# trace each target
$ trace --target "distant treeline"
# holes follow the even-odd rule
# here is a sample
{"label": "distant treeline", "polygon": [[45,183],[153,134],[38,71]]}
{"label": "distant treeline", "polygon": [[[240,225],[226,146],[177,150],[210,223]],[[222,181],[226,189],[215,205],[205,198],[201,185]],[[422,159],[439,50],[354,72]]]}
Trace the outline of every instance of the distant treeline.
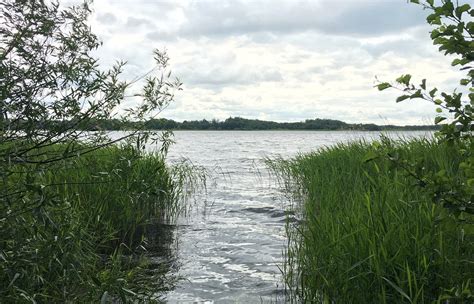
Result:
{"label": "distant treeline", "polygon": [[[222,121],[216,120],[199,120],[178,122],[170,119],[161,118],[159,119],[153,119],[143,122],[136,122],[118,119],[101,120],[93,119],[78,121],[45,121],[35,122],[36,128],[53,130],[66,129],[74,129],[90,131],[101,130],[130,130],[134,129],[161,130],[349,130],[372,131],[397,130],[437,130],[440,126],[430,125],[408,125],[404,126],[390,125],[362,124],[353,124],[331,119],[308,119],[303,122],[281,122],[267,121],[255,119],[248,119],[237,117],[231,117]],[[7,122],[0,119],[0,127],[5,126],[8,122],[10,130],[19,130],[24,129],[27,124],[32,123],[25,121],[18,121]]]}
{"label": "distant treeline", "polygon": [[[411,125],[405,126],[387,125],[365,124],[350,124],[342,121],[330,119],[308,119],[303,122],[281,122],[266,121],[255,119],[248,119],[237,117],[230,117],[223,121],[215,120],[217,119],[209,120],[204,119],[200,120],[179,122],[164,118],[147,120],[142,127],[152,130],[362,130],[371,131],[394,130],[435,130],[439,127],[432,125]],[[89,128],[97,130],[125,130],[137,127],[136,123],[128,121],[123,121],[116,119],[111,120],[106,120],[90,122]]]}

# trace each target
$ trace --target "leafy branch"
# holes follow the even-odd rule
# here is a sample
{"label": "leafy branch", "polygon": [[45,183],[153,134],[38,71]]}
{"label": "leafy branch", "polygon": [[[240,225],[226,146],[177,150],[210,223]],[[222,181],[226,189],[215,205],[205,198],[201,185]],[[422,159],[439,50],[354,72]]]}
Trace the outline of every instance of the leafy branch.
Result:
{"label": "leafy branch", "polygon": [[437,106],[436,110],[437,114],[434,120],[435,125],[441,125],[441,129],[436,134],[437,139],[440,144],[445,142],[461,150],[462,159],[456,169],[457,175],[452,177],[443,171],[432,173],[415,172],[410,171],[410,167],[421,166],[420,163],[408,164],[399,158],[387,157],[394,162],[417,180],[423,181],[422,186],[432,192],[435,203],[440,203],[457,214],[464,212],[474,214],[474,142],[473,135],[474,127],[473,123],[474,101],[474,9],[467,3],[461,4],[457,1],[443,0],[440,5],[435,4],[434,0],[411,0],[411,2],[421,5],[424,9],[431,10],[426,21],[435,28],[431,32],[431,39],[438,49],[446,55],[453,55],[457,57],[452,60],[452,66],[456,66],[467,74],[459,81],[460,89],[456,89],[451,93],[439,92],[438,88],[428,88],[426,79],[421,80],[420,84],[414,85],[411,74],[405,74],[396,79],[394,83],[386,82],[380,82],[375,86],[381,91],[391,88],[401,91],[403,95],[397,97],[396,102],[414,99],[421,99],[429,102]]}

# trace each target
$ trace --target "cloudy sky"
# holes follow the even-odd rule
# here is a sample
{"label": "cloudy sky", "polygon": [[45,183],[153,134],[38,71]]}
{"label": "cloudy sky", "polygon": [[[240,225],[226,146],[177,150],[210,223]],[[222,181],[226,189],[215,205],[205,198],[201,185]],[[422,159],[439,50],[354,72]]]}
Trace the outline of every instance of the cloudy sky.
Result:
{"label": "cloudy sky", "polygon": [[348,122],[408,124],[430,124],[435,112],[433,106],[420,100],[395,104],[396,92],[379,92],[373,87],[376,77],[381,80],[392,80],[404,73],[411,73],[415,79],[428,78],[428,84],[447,89],[454,88],[461,74],[450,66],[450,60],[439,53],[429,38],[430,27],[425,22],[426,12],[416,5],[409,4],[404,0],[318,0],[306,1],[284,0],[223,0],[215,1],[199,0],[189,1],[155,0],[96,0],[93,5],[94,11],[90,21],[94,32],[100,36],[104,43],[98,54],[104,66],[123,58],[129,62],[126,75],[132,78],[145,72],[153,65],[152,52],[154,48],[167,49],[173,72],[184,84],[175,101],[161,116],[181,121],[195,119],[224,119],[230,116],[280,121],[298,121],[310,118],[333,118]]}

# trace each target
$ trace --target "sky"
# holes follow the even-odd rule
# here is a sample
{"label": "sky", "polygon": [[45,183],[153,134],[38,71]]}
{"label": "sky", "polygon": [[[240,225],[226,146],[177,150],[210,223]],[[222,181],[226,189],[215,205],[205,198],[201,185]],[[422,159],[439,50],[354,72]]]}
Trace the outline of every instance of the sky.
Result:
{"label": "sky", "polygon": [[[231,116],[278,121],[301,121],[306,119],[323,118],[337,119],[352,123],[405,124],[431,124],[435,114],[435,107],[426,101],[415,100],[396,103],[395,98],[400,94],[394,90],[379,92],[374,86],[377,80],[390,81],[405,73],[411,73],[415,82],[427,77],[428,87],[435,86],[448,91],[454,89],[462,74],[450,66],[451,59],[440,54],[429,38],[430,27],[425,20],[427,13],[419,5],[408,4],[406,0],[317,0],[309,1],[287,0],[221,0],[217,1],[199,0],[190,1],[154,0],[96,0],[93,4],[94,11],[90,19],[91,28],[103,41],[102,47],[96,52],[102,65],[107,66],[120,59],[128,61],[124,76],[131,79],[144,73],[153,66],[152,51],[156,48],[167,50],[172,71],[183,83],[183,90],[177,93],[175,101],[159,116],[176,120],[225,119]],[[137,100],[127,100],[123,106],[132,105]]]}

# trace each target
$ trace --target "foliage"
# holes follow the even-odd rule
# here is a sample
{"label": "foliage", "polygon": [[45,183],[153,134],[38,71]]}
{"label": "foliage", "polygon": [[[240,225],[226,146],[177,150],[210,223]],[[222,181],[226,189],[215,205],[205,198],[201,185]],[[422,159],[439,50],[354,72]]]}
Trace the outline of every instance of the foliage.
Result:
{"label": "foliage", "polygon": [[[134,295],[127,291],[140,271],[125,259],[124,255],[140,251],[146,231],[142,230],[148,225],[161,223],[173,218],[180,209],[179,198],[182,185],[177,184],[172,172],[167,168],[161,155],[144,154],[129,146],[117,147],[111,146],[71,159],[62,160],[61,170],[40,172],[36,180],[38,187],[33,191],[26,191],[22,196],[22,201],[12,201],[11,210],[19,210],[25,202],[42,200],[42,205],[27,211],[3,213],[0,227],[2,234],[0,241],[2,263],[0,267],[0,297],[6,302],[28,301],[45,302],[57,302],[98,299],[106,292],[111,297],[129,297]],[[12,186],[21,181],[25,166],[21,164],[11,169],[16,171],[9,180]],[[145,290],[145,284],[134,290],[134,294]],[[48,149],[62,150],[57,145]],[[160,290],[158,285],[153,292]]]}
{"label": "foliage", "polygon": [[291,192],[295,194],[294,185],[303,191],[303,220],[296,224],[288,223],[289,244],[284,272],[291,302],[323,303],[471,303],[474,299],[473,269],[474,235],[474,155],[473,124],[474,88],[474,21],[474,11],[469,4],[443,0],[435,4],[435,0],[413,1],[431,12],[426,21],[436,28],[430,33],[434,44],[447,55],[454,56],[453,66],[460,66],[467,76],[460,80],[461,88],[451,93],[441,92],[436,88],[428,88],[426,79],[415,85],[410,74],[402,75],[393,83],[384,82],[377,85],[379,90],[397,88],[403,92],[396,102],[412,99],[423,99],[438,105],[435,124],[441,126],[435,139],[395,142],[386,138],[372,144],[356,143],[329,148],[285,162],[281,161],[271,164],[283,177]]}
{"label": "foliage", "polygon": [[[145,120],[161,112],[173,99],[174,92],[180,89],[180,81],[172,79],[167,66],[169,59],[165,52],[154,50],[156,66],[147,73],[130,81],[120,79],[126,63],[118,62],[108,69],[101,68],[99,60],[91,55],[101,44],[97,36],[92,33],[87,21],[91,11],[89,2],[65,8],[55,1],[8,0],[1,3],[0,12],[0,189],[0,297],[6,303],[39,302],[48,303],[113,301],[119,298],[124,302],[129,298],[141,296],[130,290],[131,283],[141,268],[134,263],[126,262],[125,252],[131,260],[147,234],[143,227],[151,222],[161,222],[174,217],[181,208],[177,201],[181,191],[179,180],[186,180],[178,175],[178,183],[169,168],[164,165],[164,157],[171,138],[164,133],[165,141],[160,155],[146,155],[142,151],[147,140],[155,135],[141,131]],[[113,119],[134,121],[133,127],[120,138],[110,139],[105,133],[90,129],[92,121]],[[134,98],[133,107],[122,111],[121,107],[127,98]],[[130,139],[128,146],[119,148],[111,145],[123,139]],[[145,84],[140,92],[131,91],[140,81]]]}
{"label": "foliage", "polygon": [[[386,125],[364,124],[350,124],[342,121],[330,119],[308,119],[303,122],[282,122],[266,121],[255,119],[247,119],[239,117],[230,117],[223,121],[215,120],[186,121],[179,122],[169,119],[162,118],[156,119],[149,119],[142,124],[147,130],[348,130],[369,131],[392,130],[432,130],[438,128],[435,126],[404,126]],[[116,118],[111,120],[94,120],[90,121],[89,129],[104,130],[125,130],[132,129],[137,126],[134,122],[126,121],[121,121]]]}
{"label": "foliage", "polygon": [[[88,2],[65,9],[55,2],[11,0],[4,3],[1,10],[2,20],[0,31],[2,38],[0,46],[0,71],[2,87],[0,98],[0,142],[5,143],[0,149],[0,164],[2,179],[8,179],[10,166],[20,163],[46,166],[59,160],[72,157],[111,144],[112,141],[99,132],[90,133],[87,127],[91,120],[115,118],[120,113],[119,108],[126,96],[132,95],[141,100],[135,107],[126,110],[121,118],[141,122],[146,116],[160,111],[169,104],[173,98],[173,92],[180,88],[180,82],[171,80],[167,70],[168,58],[166,53],[155,50],[154,57],[157,65],[147,74],[129,82],[119,79],[125,63],[119,62],[109,69],[104,71],[99,67],[99,60],[91,56],[91,52],[101,46],[98,37],[92,33],[87,23],[87,19],[91,11]],[[39,156],[28,152],[60,143],[66,143],[63,150]],[[126,91],[142,78],[145,82],[142,92],[136,93]],[[95,144],[86,147],[76,145],[76,142],[86,138]],[[1,189],[8,194],[12,189]],[[127,136],[135,136],[135,132]],[[159,75],[153,76],[156,71]]]}
{"label": "foliage", "polygon": [[474,214],[474,140],[473,136],[474,100],[474,8],[469,4],[444,0],[438,5],[432,0],[420,1],[412,0],[431,12],[426,21],[435,28],[431,32],[432,43],[439,46],[439,51],[455,57],[452,62],[452,66],[458,66],[467,74],[460,81],[461,88],[451,93],[439,92],[438,88],[428,88],[426,78],[418,85],[413,84],[411,74],[403,75],[396,79],[395,84],[385,82],[377,85],[379,91],[394,87],[405,93],[397,98],[397,102],[409,99],[422,99],[430,102],[438,106],[435,123],[442,126],[437,135],[440,142],[447,142],[456,146],[461,150],[462,160],[458,163],[459,169],[464,179],[460,180],[448,177],[445,171],[431,172],[426,172],[420,162],[408,162],[389,152],[388,157],[405,169],[418,179],[418,185],[427,190],[431,195],[434,201],[451,210],[453,214],[458,215],[463,212]]}
{"label": "foliage", "polygon": [[366,155],[394,151],[410,162],[421,162],[429,173],[433,174],[443,169],[449,178],[462,181],[464,172],[459,170],[459,164],[463,158],[458,146],[424,139],[398,142],[385,139],[372,144],[358,142],[331,147],[287,161],[278,161],[271,164],[289,186],[287,193],[293,193],[299,189],[303,200],[302,220],[297,223],[288,222],[289,245],[283,270],[290,301],[296,303],[428,303],[437,302],[470,303],[474,298],[473,269],[474,235],[473,216],[467,213],[460,216],[461,222],[447,215],[447,210],[440,205],[432,204],[430,195],[412,186],[418,180],[386,158],[378,158],[366,163]]}

